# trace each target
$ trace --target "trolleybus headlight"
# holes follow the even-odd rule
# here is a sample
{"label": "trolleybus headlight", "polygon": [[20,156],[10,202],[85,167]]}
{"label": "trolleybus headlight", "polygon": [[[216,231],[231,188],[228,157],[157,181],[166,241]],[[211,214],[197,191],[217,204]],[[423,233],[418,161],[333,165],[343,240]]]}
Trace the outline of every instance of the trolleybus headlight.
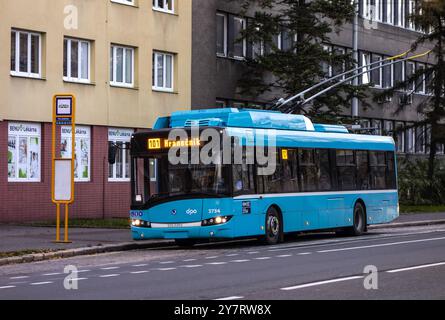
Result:
{"label": "trolleybus headlight", "polygon": [[132,220],[131,224],[133,225],[131,226],[138,227],[149,228],[151,227],[151,223],[146,221],[141,220],[137,219],[139,220]]}
{"label": "trolleybus headlight", "polygon": [[202,226],[211,226],[224,224],[230,221],[232,217],[233,216],[219,216],[219,217],[208,219],[202,221]]}

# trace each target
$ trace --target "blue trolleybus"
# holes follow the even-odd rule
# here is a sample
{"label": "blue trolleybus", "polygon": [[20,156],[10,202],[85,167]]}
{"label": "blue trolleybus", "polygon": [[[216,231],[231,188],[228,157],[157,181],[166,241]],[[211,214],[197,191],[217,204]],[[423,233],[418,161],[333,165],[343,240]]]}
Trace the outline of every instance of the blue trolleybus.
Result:
{"label": "blue trolleybus", "polygon": [[[344,126],[313,124],[307,117],[267,111],[231,109],[212,109],[196,111],[177,112],[166,118],[158,119],[152,132],[135,133],[131,142],[132,174],[132,200],[131,209],[132,235],[135,240],[154,239],[175,239],[178,245],[191,245],[200,240],[257,237],[269,244],[277,244],[288,233],[321,230],[333,230],[359,236],[367,231],[369,225],[387,223],[397,218],[399,214],[395,145],[392,137],[352,134]],[[208,164],[170,163],[169,152],[174,145],[192,149],[205,147],[205,143],[198,138],[193,138],[192,131],[201,131],[209,128],[215,129],[222,136],[229,137],[231,142],[228,149],[242,146],[245,159],[247,147],[254,149],[269,143],[266,137],[273,135],[275,148],[270,158],[276,160],[274,174],[260,175],[261,165],[244,161],[238,164],[212,163]],[[172,141],[169,137],[171,130],[181,129],[189,135]]]}

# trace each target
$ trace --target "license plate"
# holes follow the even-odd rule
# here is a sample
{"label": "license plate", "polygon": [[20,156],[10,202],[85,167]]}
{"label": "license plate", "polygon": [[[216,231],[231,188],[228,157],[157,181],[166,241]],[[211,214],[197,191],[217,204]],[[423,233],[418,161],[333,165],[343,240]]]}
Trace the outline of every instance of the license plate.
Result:
{"label": "license plate", "polygon": [[183,224],[168,224],[168,228],[183,228]]}

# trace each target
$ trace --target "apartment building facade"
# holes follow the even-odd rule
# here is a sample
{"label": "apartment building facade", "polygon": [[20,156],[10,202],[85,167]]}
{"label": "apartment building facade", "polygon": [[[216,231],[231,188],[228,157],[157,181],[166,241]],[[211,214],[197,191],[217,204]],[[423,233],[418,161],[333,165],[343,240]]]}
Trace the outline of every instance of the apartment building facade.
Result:
{"label": "apartment building facade", "polygon": [[[192,9],[190,0],[58,0],[5,0],[0,3],[0,221],[29,221],[54,218],[55,209],[51,202],[51,146],[52,96],[57,93],[71,93],[77,96],[75,199],[71,217],[124,217],[128,214],[130,199],[130,160],[127,151],[119,152],[116,165],[108,166],[107,149],[110,142],[123,145],[135,131],[150,129],[157,117],[167,115],[176,110],[189,109],[191,104],[191,47]],[[57,134],[62,157],[70,157],[71,131],[69,127],[59,127]]]}
{"label": "apartment building facade", "polygon": [[[243,60],[253,54],[252,45],[247,41],[238,41],[242,29],[246,28],[249,21],[254,15],[255,8],[248,10],[244,17],[240,15],[241,9],[239,3],[226,0],[193,0],[193,59],[192,82],[192,107],[203,108],[207,106],[226,107],[260,107],[270,103],[271,98],[279,96],[276,92],[251,100],[237,93],[238,82],[243,72]],[[398,151],[405,154],[421,155],[428,152],[428,128],[424,126],[415,128],[412,125],[422,120],[422,116],[417,111],[416,106],[430,95],[427,78],[420,83],[411,85],[405,90],[397,93],[392,99],[376,102],[372,101],[372,93],[392,87],[398,82],[404,80],[420,68],[424,68],[433,61],[433,56],[426,56],[412,61],[402,62],[367,73],[360,77],[359,82],[371,85],[369,102],[372,108],[365,108],[360,102],[359,109],[359,121],[363,128],[376,128],[374,134],[390,134],[395,131]],[[416,0],[359,0],[359,21],[358,32],[359,64],[363,66],[407,51],[422,32],[407,17],[414,11]],[[353,29],[351,23],[343,26],[338,34],[334,32],[330,37],[332,42],[326,45],[326,50],[338,50],[342,52],[352,52],[352,41]],[[327,76],[334,76],[341,71],[325,65]],[[286,43],[284,35],[277,35],[276,43],[285,49]],[[400,110],[400,100],[408,94],[409,103]],[[351,115],[351,106],[345,106],[343,113],[347,116]],[[431,48],[419,46],[417,53],[425,52]],[[443,154],[445,146],[439,145],[439,153]]]}

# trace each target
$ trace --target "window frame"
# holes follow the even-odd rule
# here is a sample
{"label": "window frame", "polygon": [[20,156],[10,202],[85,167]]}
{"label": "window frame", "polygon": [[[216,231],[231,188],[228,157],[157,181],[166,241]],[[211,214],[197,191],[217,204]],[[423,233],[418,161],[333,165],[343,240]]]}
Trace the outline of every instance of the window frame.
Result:
{"label": "window frame", "polygon": [[[81,135],[77,134],[77,130],[85,129],[87,133],[88,138],[87,138],[89,146],[88,149],[88,178],[79,177],[75,177],[74,183],[88,183],[92,181],[92,157],[91,159],[92,151],[92,126],[85,126],[81,125],[75,127],[76,133],[75,138],[77,144],[77,140],[84,139]],[[71,132],[66,134],[65,135],[61,129],[60,134],[61,142],[63,138],[71,139],[71,144],[73,143],[72,138]],[[62,129],[65,128],[72,130],[71,126],[62,126]],[[61,153],[60,157],[63,159],[70,159],[67,157],[63,157]],[[77,152],[76,146],[74,146],[74,152]],[[71,147],[67,151],[71,152]],[[72,157],[74,155],[69,155]]]}
{"label": "window frame", "polygon": [[[237,38],[235,38],[235,34],[233,39],[234,43],[234,47],[233,54],[233,58],[237,60],[245,60],[245,59],[247,55],[247,39],[244,38],[242,41],[242,47],[243,45],[242,51],[243,51],[242,55],[244,56],[239,56],[235,55],[235,46],[237,43]],[[234,21],[234,25],[235,24],[237,20],[241,22],[242,22],[242,29],[240,30],[246,30],[247,26],[247,19],[243,17],[235,16],[233,17]]]}
{"label": "window frame", "polygon": [[[15,33],[15,59],[14,63],[15,65],[15,69],[10,71],[10,75],[18,77],[41,79],[42,77],[42,33],[37,32],[20,30],[16,29],[11,29],[11,38],[13,33]],[[28,72],[20,71],[20,34],[27,34],[27,68]],[[39,46],[38,55],[38,73],[31,72],[31,56],[32,58],[31,42],[32,36],[37,36],[39,41],[38,42]],[[11,50],[10,54],[12,54],[12,47]],[[10,68],[12,67],[12,62]]]}
{"label": "window frame", "polygon": [[[112,66],[113,73],[112,75],[110,71],[110,86],[114,87],[133,88],[135,87],[135,48],[133,47],[115,44],[111,45],[112,52],[112,56],[110,57]],[[123,49],[123,75],[122,82],[116,82],[117,68],[117,62],[116,58],[118,49]],[[126,83],[126,54],[127,50],[131,50],[132,60],[132,76],[131,83]]]}
{"label": "window frame", "polygon": [[[152,90],[159,92],[166,92],[170,93],[174,92],[175,85],[175,81],[174,77],[175,73],[175,54],[154,50],[152,56],[152,62],[153,64],[152,69],[152,73],[154,81],[152,84]],[[158,76],[157,59],[159,56],[163,56],[163,71],[164,75],[162,81],[164,82],[162,87],[158,86]],[[171,67],[171,88],[167,87],[166,83],[167,83],[166,69],[167,63],[166,56],[170,56],[172,64]]]}
{"label": "window frame", "polygon": [[[131,179],[131,170],[132,172],[131,163],[131,155],[127,149],[121,150],[118,149],[118,152],[123,152],[123,158],[122,162],[123,166],[122,173],[122,178],[116,178],[117,170],[117,161],[113,165],[109,164],[109,169],[112,168],[113,176],[111,178],[108,171],[108,182],[129,182]],[[131,141],[131,137],[124,137],[120,136],[111,138],[109,133],[112,131],[122,131],[134,134],[134,130],[121,128],[108,128],[108,143],[115,143],[113,144],[121,143],[125,146],[125,143],[129,143]],[[126,164],[128,161],[129,167],[128,178],[125,177],[127,172],[126,171]],[[128,159],[126,158],[128,153]]]}
{"label": "window frame", "polygon": [[[91,83],[91,48],[92,42],[88,40],[78,39],[77,38],[65,37],[64,40],[64,46],[65,44],[65,39],[67,42],[67,62],[66,60],[67,68],[67,76],[63,75],[63,80],[67,82],[82,83],[87,83],[87,84]],[[72,72],[71,67],[71,46],[73,41],[78,42],[78,78],[71,76]],[[81,61],[82,63],[81,54],[82,51],[81,44],[85,42],[88,46],[88,55],[87,59],[88,67],[87,75],[88,73],[87,79],[81,78],[81,72],[82,68]],[[65,60],[63,63],[65,64]]]}
{"label": "window frame", "polygon": [[124,5],[131,6],[135,7],[136,5],[135,1],[137,0],[111,0],[111,2]]}
{"label": "window frame", "polygon": [[[216,51],[217,56],[222,57],[227,57],[228,55],[228,19],[227,14],[219,12],[217,12],[216,14],[217,18],[218,16],[223,17],[223,45],[224,53],[222,53],[218,52],[218,48],[216,48],[217,53]],[[218,38],[218,33],[216,38],[217,40]],[[218,19],[217,22],[218,24]]]}
{"label": "window frame", "polygon": [[[175,14],[175,0],[162,0],[163,2],[164,8],[158,6],[158,0],[153,0],[152,7],[153,11],[157,11],[159,12],[171,14]],[[168,2],[171,1],[171,10],[168,9]]]}
{"label": "window frame", "polygon": [[[16,167],[15,172],[15,178],[9,178],[9,172],[7,172],[7,179],[8,183],[38,183],[42,182],[42,125],[39,123],[34,123],[18,122],[12,121],[8,123],[7,143],[9,144],[10,137],[14,136],[16,144],[16,156],[15,163]],[[26,138],[27,144],[27,158],[29,157],[30,149],[30,142],[31,138],[38,138],[39,142],[38,147],[39,147],[39,151],[38,168],[39,166],[38,178],[30,179],[32,178],[19,178],[19,172],[18,168],[19,156],[18,154],[19,150],[19,140],[22,138]],[[34,126],[38,132],[33,134],[29,133],[16,133],[12,135],[10,133],[10,125],[22,126],[23,125]],[[30,168],[29,161],[27,161],[27,173],[30,173]],[[9,169],[6,170],[9,171]]]}

